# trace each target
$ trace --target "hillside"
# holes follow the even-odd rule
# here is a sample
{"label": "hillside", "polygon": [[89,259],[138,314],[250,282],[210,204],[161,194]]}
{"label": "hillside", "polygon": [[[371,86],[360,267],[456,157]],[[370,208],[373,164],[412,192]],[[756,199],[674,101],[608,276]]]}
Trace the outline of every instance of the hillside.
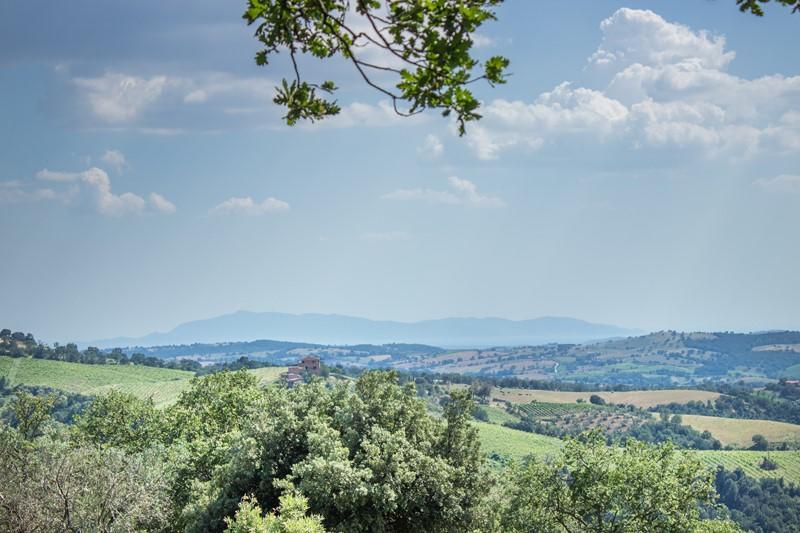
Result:
{"label": "hillside", "polygon": [[[41,386],[86,395],[98,395],[113,389],[130,393],[140,398],[152,398],[157,406],[168,405],[176,400],[181,391],[188,387],[190,379],[195,376],[192,372],[136,365],[91,365],[58,361],[27,358],[12,358],[0,355],[0,377],[5,377],[10,386],[18,385]],[[276,381],[285,368],[277,367],[268,367],[249,371],[257,376],[262,383],[270,383]]]}
{"label": "hillside", "polygon": [[367,343],[376,344],[395,343],[430,344],[449,347],[464,347],[533,344],[560,342],[576,343],[635,334],[635,330],[610,325],[596,324],[572,318],[546,317],[517,321],[498,318],[447,318],[414,322],[380,321],[340,315],[308,314],[296,315],[270,312],[260,313],[241,311],[212,318],[184,323],[167,332],[150,334],[140,338],[118,338],[94,341],[89,344],[101,347],[170,345],[197,343],[217,343],[263,339],[279,339],[283,341],[333,345]]}
{"label": "hillside", "polygon": [[426,370],[445,373],[518,377],[532,379],[569,381],[591,383],[658,386],[695,385],[707,380],[722,381],[745,381],[762,382],[792,375],[800,361],[800,352],[792,347],[800,343],[800,332],[778,332],[743,334],[723,333],[684,333],[665,331],[642,336],[585,344],[560,344],[451,351],[430,357],[397,362],[396,366],[406,370]]}
{"label": "hillside", "polygon": [[[657,387],[693,386],[708,381],[743,381],[757,383],[795,376],[800,364],[800,332],[777,332],[744,334],[722,333],[685,333],[666,331],[641,336],[580,344],[548,344],[462,349],[445,349],[434,345],[399,343],[338,345],[266,340],[132,347],[123,350],[129,354],[139,352],[151,356],[170,359],[178,358],[209,362],[229,361],[243,356],[287,365],[305,355],[312,354],[322,358],[325,364],[367,368],[395,368],[406,371],[446,373],[597,384]],[[686,400],[707,400],[713,397],[691,397]]]}

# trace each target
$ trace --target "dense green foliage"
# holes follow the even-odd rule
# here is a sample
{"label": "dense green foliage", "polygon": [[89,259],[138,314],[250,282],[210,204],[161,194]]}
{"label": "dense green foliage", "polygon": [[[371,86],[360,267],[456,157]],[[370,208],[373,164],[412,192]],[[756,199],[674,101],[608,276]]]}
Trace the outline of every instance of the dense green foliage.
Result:
{"label": "dense green foliage", "polygon": [[70,445],[68,436],[63,431],[51,428],[44,435],[28,440],[23,434],[7,426],[0,426],[0,530],[9,532],[92,531],[104,532],[129,531],[161,531],[168,527],[169,506],[168,487],[164,463],[157,448],[153,447],[140,454],[127,454],[123,450]]}
{"label": "dense green foliage", "polygon": [[0,377],[0,420],[14,426],[17,422],[12,407],[20,394],[28,394],[34,396],[45,396],[50,397],[52,401],[49,412],[52,419],[65,424],[72,424],[77,415],[83,411],[92,401],[91,397],[79,394],[68,393],[63,391],[46,387],[39,387],[20,385],[10,386],[5,377]]}
{"label": "dense green foliage", "polygon": [[605,438],[600,433],[592,433],[579,440],[569,440],[561,456],[554,462],[546,463],[533,460],[515,472],[505,512],[501,521],[503,531],[640,532],[735,531],[736,527],[728,522],[705,523],[701,520],[698,502],[712,503],[716,497],[710,473],[704,474],[698,460],[679,452],[669,444],[654,447],[633,441],[623,448],[606,446]]}
{"label": "dense green foliage", "polygon": [[800,487],[785,482],[781,479],[754,479],[747,476],[741,469],[732,471],[721,468],[716,473],[715,486],[720,496],[720,500],[730,511],[730,515],[743,529],[757,533],[785,533],[796,532],[800,521]]}
{"label": "dense green foliage", "polygon": [[[595,438],[573,442],[557,463],[520,467],[519,475],[497,475],[487,467],[476,429],[470,421],[474,405],[467,390],[453,393],[440,418],[430,415],[411,382],[401,385],[395,373],[369,372],[354,381],[332,386],[321,381],[291,389],[273,386],[262,389],[251,372],[222,372],[194,379],[176,403],[159,411],[152,402],[114,391],[101,397],[86,410],[69,430],[34,414],[36,431],[21,431],[4,425],[0,432],[0,528],[10,531],[52,530],[79,531],[323,531],[461,531],[528,531],[543,516],[553,524],[565,524],[574,519],[529,494],[529,487],[544,487],[552,496],[569,493],[574,500],[570,516],[577,512],[586,523],[596,519],[587,502],[621,513],[620,518],[647,512],[657,514],[661,523],[677,523],[699,532],[713,523],[694,520],[694,508],[712,503],[713,491],[704,490],[705,470],[698,464],[675,454],[672,449],[631,442],[625,447],[600,448]],[[662,486],[682,486],[676,498],[634,501],[624,496],[624,485],[641,476],[649,484],[659,475]],[[553,473],[576,467],[578,459],[587,464],[579,470],[583,482],[575,485],[577,470],[567,477],[553,478]],[[620,521],[619,531],[633,531],[634,521]],[[630,472],[624,477],[606,475],[616,470]]]}

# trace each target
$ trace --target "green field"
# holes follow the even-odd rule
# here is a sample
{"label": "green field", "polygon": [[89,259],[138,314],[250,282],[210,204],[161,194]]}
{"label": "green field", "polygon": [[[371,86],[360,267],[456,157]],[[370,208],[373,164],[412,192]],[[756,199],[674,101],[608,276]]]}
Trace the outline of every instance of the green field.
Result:
{"label": "green field", "polygon": [[156,405],[165,405],[174,401],[193,376],[192,372],[144,366],[124,365],[92,365],[40,359],[0,357],[0,376],[5,376],[12,385],[22,384],[33,386],[43,386],[86,395],[100,394],[113,388],[134,394],[142,398],[152,397]]}
{"label": "green field", "polygon": [[701,432],[707,430],[724,445],[731,445],[744,448],[752,446],[752,437],[757,434],[762,434],[769,442],[779,442],[796,443],[800,442],[800,425],[782,422],[767,420],[736,419],[698,415],[681,415],[684,424],[688,425]]}
{"label": "green field", "polygon": [[276,382],[280,379],[282,373],[287,372],[287,367],[265,367],[251,370],[248,371],[253,374],[258,378],[260,383],[264,385]]}
{"label": "green field", "polygon": [[[189,385],[190,379],[195,376],[193,372],[135,365],[91,365],[50,360],[26,358],[13,358],[0,356],[0,377],[6,377],[11,385],[43,386],[86,395],[99,395],[114,389],[133,394],[140,398],[152,398],[156,405],[160,407],[168,405],[176,401],[180,393]],[[266,367],[248,371],[257,376],[262,384],[274,383],[279,379],[281,373],[286,371],[286,367]]]}
{"label": "green field", "polygon": [[[747,475],[758,478],[772,477],[777,478],[783,477],[786,481],[800,485],[800,451],[773,451],[769,452],[745,451],[697,451],[696,453],[702,462],[712,467],[720,465],[729,470],[741,468]],[[766,456],[778,464],[778,469],[770,471],[759,468],[759,463]]]}
{"label": "green field", "polygon": [[504,457],[519,460],[531,454],[541,457],[555,455],[562,446],[562,441],[556,438],[520,431],[494,424],[479,422],[472,422],[478,430],[483,451],[488,455],[497,454]]}
{"label": "green field", "polygon": [[504,409],[499,407],[482,405],[482,408],[487,412],[489,423],[501,425],[507,422],[517,422],[521,419],[517,416],[509,413]]}

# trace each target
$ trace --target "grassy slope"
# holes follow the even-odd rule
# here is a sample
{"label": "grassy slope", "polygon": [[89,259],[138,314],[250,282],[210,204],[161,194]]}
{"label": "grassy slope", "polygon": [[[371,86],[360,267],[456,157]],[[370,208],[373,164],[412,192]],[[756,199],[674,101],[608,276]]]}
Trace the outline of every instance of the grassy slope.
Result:
{"label": "grassy slope", "polygon": [[266,367],[260,368],[248,371],[256,376],[261,384],[267,384],[277,382],[280,378],[281,374],[286,372],[289,369],[286,367]]}
{"label": "grassy slope", "polygon": [[[697,454],[703,463],[711,467],[721,465],[730,470],[741,468],[747,475],[758,478],[766,477],[783,478],[788,482],[800,485],[800,451],[774,451],[769,453],[752,451],[698,451]],[[778,469],[772,471],[762,470],[758,465],[766,455],[778,465]]]}
{"label": "grassy slope", "polygon": [[[115,389],[131,393],[141,398],[152,397],[157,406],[164,406],[173,403],[179,395],[189,384],[189,380],[195,375],[191,372],[143,366],[90,365],[57,361],[25,358],[12,358],[0,356],[0,376],[5,376],[12,385],[21,384],[36,386],[44,386],[87,395],[96,395]],[[268,367],[249,371],[256,375],[262,384],[278,381],[281,372],[285,372],[286,367]]]}
{"label": "grassy slope", "polygon": [[12,385],[21,384],[36,386],[44,386],[82,394],[95,395],[114,388],[135,394],[140,397],[152,397],[157,404],[162,405],[171,402],[187,384],[193,373],[184,371],[142,366],[91,365],[39,359],[0,357],[0,376],[6,376]]}
{"label": "grassy slope", "polygon": [[516,430],[498,425],[480,422],[473,422],[478,430],[483,450],[488,455],[495,453],[518,460],[530,454],[538,456],[546,456],[556,454],[563,444],[558,438],[534,434]]}
{"label": "grassy slope", "polygon": [[696,415],[682,415],[683,423],[701,432],[707,430],[716,438],[725,445],[729,444],[741,447],[747,447],[752,445],[752,435],[761,434],[771,442],[800,442],[800,425],[767,420],[748,420]]}
{"label": "grassy slope", "polygon": [[621,392],[575,392],[536,390],[497,387],[491,395],[495,398],[518,403],[528,403],[532,401],[559,403],[574,403],[579,399],[583,399],[588,402],[589,398],[592,394],[597,394],[609,403],[630,404],[644,408],[673,402],[684,403],[693,400],[707,401],[716,399],[721,394],[712,392],[695,390],[652,390]]}

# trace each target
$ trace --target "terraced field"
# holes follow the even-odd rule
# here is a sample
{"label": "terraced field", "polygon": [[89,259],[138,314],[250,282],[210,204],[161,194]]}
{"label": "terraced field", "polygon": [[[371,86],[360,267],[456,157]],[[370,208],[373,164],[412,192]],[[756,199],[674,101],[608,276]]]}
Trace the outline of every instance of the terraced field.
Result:
{"label": "terraced field", "polygon": [[[753,451],[698,451],[697,454],[702,462],[710,467],[723,466],[730,471],[740,467],[747,475],[758,478],[764,478],[768,477],[777,478],[783,477],[786,481],[800,485],[800,451],[774,451],[770,453]],[[762,459],[767,456],[778,465],[778,469],[770,471],[762,469],[758,466]]]}
{"label": "terraced field", "polygon": [[745,448],[752,445],[752,436],[761,433],[769,442],[777,442],[800,443],[800,425],[768,420],[748,420],[696,415],[681,415],[684,424],[688,425],[701,432],[707,430],[724,445],[732,445]]}

